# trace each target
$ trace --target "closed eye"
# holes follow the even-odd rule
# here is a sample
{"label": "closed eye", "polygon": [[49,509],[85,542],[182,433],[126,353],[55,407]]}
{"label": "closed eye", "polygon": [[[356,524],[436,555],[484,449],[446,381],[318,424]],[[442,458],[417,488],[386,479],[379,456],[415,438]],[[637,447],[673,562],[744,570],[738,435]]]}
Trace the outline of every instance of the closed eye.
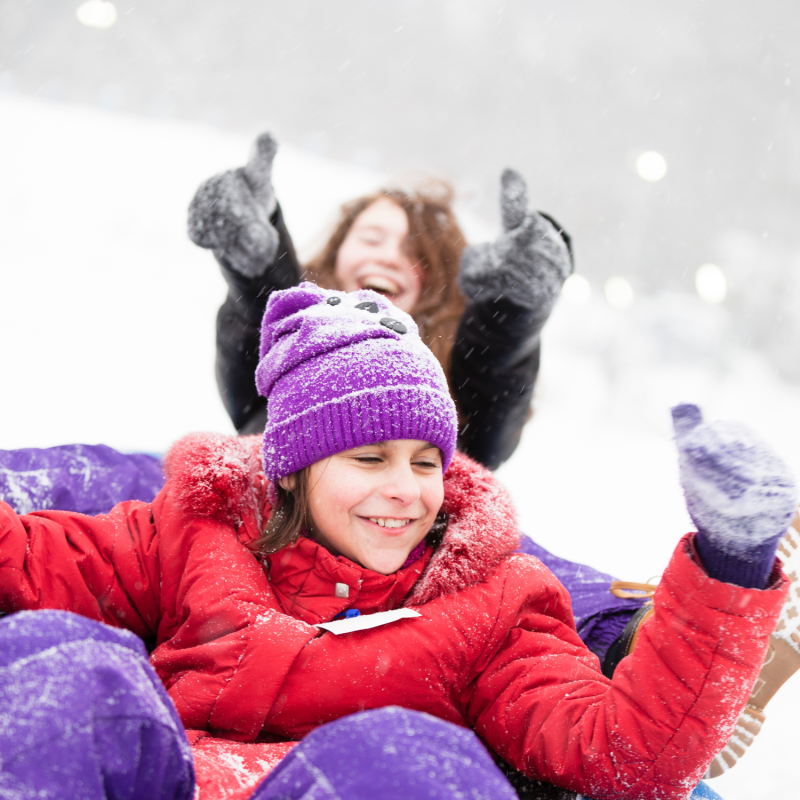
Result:
{"label": "closed eye", "polygon": [[378,245],[382,243],[385,237],[382,231],[373,228],[359,231],[358,237],[361,242],[372,245]]}

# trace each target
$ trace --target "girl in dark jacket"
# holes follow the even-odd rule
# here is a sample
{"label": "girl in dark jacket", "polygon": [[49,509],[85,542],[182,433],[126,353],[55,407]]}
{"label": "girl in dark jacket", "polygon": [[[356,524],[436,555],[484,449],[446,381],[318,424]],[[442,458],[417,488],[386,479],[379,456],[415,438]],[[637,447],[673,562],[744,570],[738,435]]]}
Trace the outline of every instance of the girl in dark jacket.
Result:
{"label": "girl in dark jacket", "polygon": [[[640,632],[638,647],[609,681],[575,632],[567,594],[547,569],[531,556],[515,554],[519,539],[508,498],[489,472],[455,451],[457,419],[442,369],[419,337],[414,320],[371,290],[345,294],[307,284],[272,295],[264,318],[256,382],[270,409],[263,437],[193,436],[178,444],[167,458],[169,481],[153,503],[125,502],[101,518],[53,511],[19,517],[0,503],[0,610],[65,609],[152,640],[151,660],[169,698],[126,636],[69,616],[14,614],[0,624],[4,718],[0,727],[1,779],[22,797],[191,797],[197,781],[200,800],[225,797],[296,798],[514,798],[512,787],[479,744],[484,742],[523,797],[575,797],[684,800],[728,736],[758,672],[788,587],[774,553],[793,511],[797,491],[784,465],[740,425],[704,424],[694,405],[673,409],[684,493],[698,532],[682,538],[657,590],[653,615]],[[181,726],[194,747],[193,769]]]}
{"label": "girl in dark jacket", "polygon": [[257,362],[259,326],[270,292],[298,284],[302,275],[323,287],[347,290],[372,289],[388,296],[396,306],[412,315],[424,340],[443,366],[459,413],[459,449],[492,470],[508,459],[516,447],[531,410],[531,403],[540,360],[540,334],[572,266],[569,237],[551,218],[528,210],[524,179],[511,169],[503,173],[501,203],[504,232],[495,243],[467,247],[452,210],[452,192],[443,184],[434,183],[416,190],[386,189],[344,205],[338,226],[320,254],[301,270],[271,184],[272,161],[278,145],[268,133],[258,137],[248,165],[211,178],[200,186],[189,208],[189,236],[197,245],[213,250],[230,290],[217,318],[217,382],[224,403],[239,434],[263,430],[266,406],[255,390],[253,375]]}

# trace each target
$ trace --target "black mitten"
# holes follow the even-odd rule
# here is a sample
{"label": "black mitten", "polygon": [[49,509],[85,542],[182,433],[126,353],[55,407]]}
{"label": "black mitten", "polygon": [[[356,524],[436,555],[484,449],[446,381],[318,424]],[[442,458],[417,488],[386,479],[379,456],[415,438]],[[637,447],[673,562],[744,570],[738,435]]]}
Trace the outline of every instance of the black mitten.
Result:
{"label": "black mitten", "polygon": [[557,299],[563,283],[572,271],[571,257],[566,241],[552,223],[541,214],[528,210],[527,189],[524,179],[518,172],[507,168],[502,175],[501,209],[504,232],[495,242],[471,246],[464,250],[461,261],[460,284],[467,297],[474,301],[486,302],[504,297],[521,306],[535,311],[548,312]]}
{"label": "black mitten", "polygon": [[257,137],[250,159],[244,167],[228,171],[215,176],[201,184],[189,206],[188,229],[190,239],[198,246],[213,250],[217,258],[246,278],[260,277],[275,260],[279,245],[279,234],[269,220],[278,206],[271,183],[272,164],[277,148],[277,142],[268,132]]}

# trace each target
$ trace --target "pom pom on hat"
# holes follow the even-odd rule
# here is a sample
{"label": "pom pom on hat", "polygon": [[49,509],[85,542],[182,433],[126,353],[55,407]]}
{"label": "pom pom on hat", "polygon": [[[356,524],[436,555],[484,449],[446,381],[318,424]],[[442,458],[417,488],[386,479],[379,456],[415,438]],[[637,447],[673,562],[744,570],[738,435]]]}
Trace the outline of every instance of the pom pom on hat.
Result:
{"label": "pom pom on hat", "polygon": [[274,481],[336,453],[360,446],[395,439],[417,439],[430,442],[442,451],[445,470],[455,450],[457,427],[456,413],[441,366],[421,340],[414,320],[371,289],[348,293],[324,290],[309,282],[271,295],[262,323],[260,361],[256,373],[257,390],[268,400],[268,418],[264,436],[264,457],[266,476]]}

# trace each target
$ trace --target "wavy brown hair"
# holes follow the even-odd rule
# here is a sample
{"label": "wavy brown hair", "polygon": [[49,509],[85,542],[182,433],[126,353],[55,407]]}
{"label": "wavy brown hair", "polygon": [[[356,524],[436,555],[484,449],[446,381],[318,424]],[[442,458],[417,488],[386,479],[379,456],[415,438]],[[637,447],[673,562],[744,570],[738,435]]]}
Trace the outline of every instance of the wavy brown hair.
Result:
{"label": "wavy brown hair", "polygon": [[444,181],[430,180],[416,188],[386,188],[344,204],[338,223],[332,235],[320,253],[305,266],[305,278],[327,289],[340,289],[335,274],[337,253],[357,217],[378,199],[388,198],[404,210],[408,218],[410,242],[422,268],[422,285],[420,297],[410,313],[419,327],[421,337],[431,350],[449,376],[449,360],[459,322],[465,307],[465,299],[458,286],[457,280],[460,258],[466,242],[452,210],[453,188]]}

